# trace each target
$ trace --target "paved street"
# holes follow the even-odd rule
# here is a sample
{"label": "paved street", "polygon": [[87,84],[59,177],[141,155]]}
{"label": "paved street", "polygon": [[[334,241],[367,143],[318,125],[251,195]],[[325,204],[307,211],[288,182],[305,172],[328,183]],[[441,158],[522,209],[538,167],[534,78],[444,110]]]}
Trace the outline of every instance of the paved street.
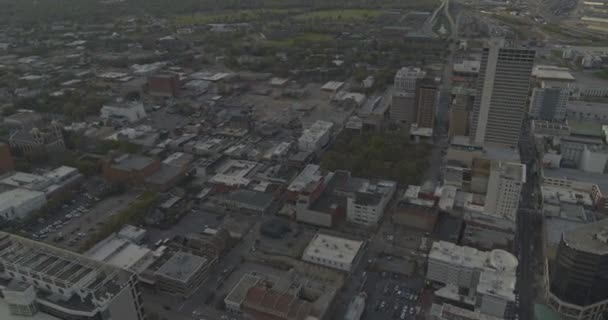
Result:
{"label": "paved street", "polygon": [[541,270],[537,270],[537,261],[543,255],[540,251],[542,238],[542,216],[537,209],[537,199],[539,179],[534,169],[536,163],[533,145],[530,137],[529,126],[526,121],[522,127],[522,135],[520,143],[520,156],[522,160],[527,166],[527,179],[522,191],[520,202],[520,209],[518,215],[516,241],[516,250],[519,260],[519,265],[517,287],[520,302],[519,319],[532,319],[535,300],[538,293],[536,290],[536,283],[540,280],[536,277]]}

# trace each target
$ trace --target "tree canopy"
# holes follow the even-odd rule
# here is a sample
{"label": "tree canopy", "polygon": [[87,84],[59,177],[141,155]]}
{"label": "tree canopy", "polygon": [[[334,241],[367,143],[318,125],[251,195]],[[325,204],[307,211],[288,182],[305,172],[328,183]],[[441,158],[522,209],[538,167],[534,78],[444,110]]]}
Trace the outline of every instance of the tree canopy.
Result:
{"label": "tree canopy", "polygon": [[356,176],[381,178],[395,180],[404,185],[419,184],[423,173],[429,166],[428,159],[431,149],[430,145],[422,144],[410,144],[407,136],[401,132],[381,133],[364,133],[342,132],[332,147],[324,156],[321,163],[323,168],[331,171],[342,169],[351,171]]}

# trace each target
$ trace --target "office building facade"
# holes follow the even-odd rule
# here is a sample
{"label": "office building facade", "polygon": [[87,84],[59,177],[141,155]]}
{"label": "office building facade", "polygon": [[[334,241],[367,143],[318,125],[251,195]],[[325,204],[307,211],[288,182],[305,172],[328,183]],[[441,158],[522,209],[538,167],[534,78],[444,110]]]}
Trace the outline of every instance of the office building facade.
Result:
{"label": "office building facade", "polygon": [[604,319],[608,312],[608,219],[584,225],[565,231],[560,242],[555,260],[551,264],[549,270],[549,280],[547,298],[549,306],[560,313],[563,319],[570,320],[593,320]]}
{"label": "office building facade", "polygon": [[402,123],[410,125],[417,122],[417,118],[418,105],[416,96],[419,81],[423,79],[427,74],[419,68],[411,67],[404,67],[397,72],[394,79],[394,91],[391,104],[390,113],[392,119]]}
{"label": "office building facade", "polygon": [[477,91],[470,128],[470,136],[478,145],[490,144],[514,147],[518,144],[522,123],[526,109],[531,75],[536,51],[525,49],[506,48],[500,41],[493,40],[488,47],[483,50],[480,72],[477,84]]}
{"label": "office building facade", "polygon": [[526,180],[526,165],[514,162],[502,162],[494,161],[491,166],[484,209],[487,213],[507,218],[514,221],[518,210],[522,187]]}
{"label": "office building facade", "polygon": [[437,85],[435,81],[431,79],[426,79],[419,81],[417,88],[416,96],[417,110],[417,122],[418,127],[427,128],[433,128],[435,120],[438,93],[437,89]]}

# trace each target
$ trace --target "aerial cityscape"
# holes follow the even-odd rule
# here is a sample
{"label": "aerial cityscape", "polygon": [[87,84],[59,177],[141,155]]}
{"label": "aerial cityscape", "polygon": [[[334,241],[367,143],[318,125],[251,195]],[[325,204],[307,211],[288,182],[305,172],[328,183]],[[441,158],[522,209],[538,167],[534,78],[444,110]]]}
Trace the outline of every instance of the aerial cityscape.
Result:
{"label": "aerial cityscape", "polygon": [[116,0],[0,0],[0,320],[608,320],[608,0]]}

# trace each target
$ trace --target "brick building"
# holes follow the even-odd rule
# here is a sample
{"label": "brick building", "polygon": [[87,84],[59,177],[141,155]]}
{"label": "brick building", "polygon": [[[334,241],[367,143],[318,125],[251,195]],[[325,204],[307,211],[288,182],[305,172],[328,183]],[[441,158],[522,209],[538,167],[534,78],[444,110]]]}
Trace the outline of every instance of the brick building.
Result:
{"label": "brick building", "polygon": [[0,174],[6,173],[14,170],[15,166],[14,160],[10,151],[10,149],[8,145],[4,143],[0,143]]}
{"label": "brick building", "polygon": [[143,185],[146,179],[159,170],[161,166],[160,160],[142,156],[128,154],[105,161],[103,165],[103,175],[106,180],[111,183],[122,183],[130,185]]}
{"label": "brick building", "polygon": [[178,93],[180,88],[180,84],[179,75],[168,73],[150,76],[148,79],[148,90],[150,95],[164,97],[175,97]]}

